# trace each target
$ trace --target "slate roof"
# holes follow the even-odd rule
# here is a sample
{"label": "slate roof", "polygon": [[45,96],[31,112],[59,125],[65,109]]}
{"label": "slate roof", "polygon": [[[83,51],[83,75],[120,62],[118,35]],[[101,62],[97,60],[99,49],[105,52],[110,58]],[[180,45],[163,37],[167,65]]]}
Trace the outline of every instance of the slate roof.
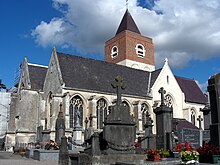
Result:
{"label": "slate roof", "polygon": [[34,90],[41,90],[42,92],[43,88],[43,87],[47,71],[47,68],[42,66],[29,64],[28,65],[29,74],[31,83],[31,88]]}
{"label": "slate roof", "polygon": [[111,93],[116,93],[115,89],[112,88],[111,84],[114,80],[116,76],[121,75],[124,80],[126,87],[122,92],[123,94],[127,94],[129,95],[147,97],[147,93],[149,77],[149,72],[134,69],[116,64],[112,64],[102,61],[95,60],[61,53],[57,52],[58,59],[62,75],[62,77],[66,87],[88,90],[104,92]]}
{"label": "slate roof", "polygon": [[176,79],[182,91],[185,95],[185,101],[188,102],[199,103],[204,104],[206,103],[206,99],[205,96],[200,89],[194,80],[192,80],[180,77],[175,76]]}
{"label": "slate roof", "polygon": [[190,129],[199,130],[199,128],[194,125],[190,122],[185,119],[175,118],[173,119],[172,120],[172,126],[174,130],[175,128],[175,122],[179,123],[177,125],[177,127],[178,131],[179,131],[185,128]]}
{"label": "slate roof", "polygon": [[120,24],[116,33],[116,35],[123,31],[128,30],[132,32],[134,32],[140,34],[140,32],[137,26],[130,13],[127,9],[124,15]]}
{"label": "slate roof", "polygon": [[150,84],[152,84],[150,86],[152,87],[156,80],[162,69],[163,68],[159,69],[158,69],[152,72],[151,76],[151,80]]}

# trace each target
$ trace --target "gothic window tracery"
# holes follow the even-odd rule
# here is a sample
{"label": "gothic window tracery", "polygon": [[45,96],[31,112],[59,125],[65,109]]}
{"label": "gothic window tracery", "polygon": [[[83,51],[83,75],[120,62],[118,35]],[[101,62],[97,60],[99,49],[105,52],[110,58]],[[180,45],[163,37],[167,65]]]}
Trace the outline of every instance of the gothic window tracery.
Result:
{"label": "gothic window tracery", "polygon": [[169,107],[173,107],[173,101],[172,97],[168,94],[167,96],[166,94],[164,101],[165,101],[165,105]]}
{"label": "gothic window tracery", "polygon": [[138,56],[139,57],[144,57],[145,55],[145,49],[143,45],[141,44],[137,44],[135,50],[136,48],[136,53]]}
{"label": "gothic window tracery", "polygon": [[81,127],[82,125],[83,127],[83,100],[78,96],[73,97],[70,101],[69,108],[69,126],[70,128],[74,128],[74,126],[76,126],[78,120]]}
{"label": "gothic window tracery", "polygon": [[103,124],[105,117],[106,119],[107,113],[107,103],[105,99],[102,98],[98,100],[97,103],[97,109],[96,107],[97,113],[96,112],[97,116],[97,129],[101,129],[103,128]]}
{"label": "gothic window tracery", "polygon": [[111,57],[114,58],[118,55],[118,47],[117,46],[113,46],[111,52]]}

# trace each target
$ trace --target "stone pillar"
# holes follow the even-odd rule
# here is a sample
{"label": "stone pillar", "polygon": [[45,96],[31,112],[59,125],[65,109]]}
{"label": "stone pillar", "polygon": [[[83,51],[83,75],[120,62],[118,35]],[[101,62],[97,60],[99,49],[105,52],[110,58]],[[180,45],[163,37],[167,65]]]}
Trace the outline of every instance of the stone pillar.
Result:
{"label": "stone pillar", "polygon": [[69,92],[68,92],[64,94],[63,98],[62,102],[63,100],[63,109],[65,120],[65,124],[67,129],[69,129],[69,106],[70,96]]}
{"label": "stone pillar", "polygon": [[69,159],[67,145],[68,147],[67,142],[67,137],[63,136],[62,138],[61,136],[61,144],[59,152],[59,165],[69,165]]}
{"label": "stone pillar", "polygon": [[208,81],[208,89],[210,101],[211,116],[212,124],[210,126],[211,146],[212,145],[220,147],[220,130],[219,117],[220,113],[219,106],[219,95],[217,94],[219,89],[218,85],[218,81],[219,75],[213,75]]}
{"label": "stone pillar", "polygon": [[99,156],[97,155],[101,155],[101,153],[99,141],[99,132],[94,132],[94,134],[92,136],[92,155]]}
{"label": "stone pillar", "polygon": [[140,101],[138,101],[134,103],[134,108],[136,123],[137,127],[137,131],[141,131],[143,127],[142,124],[142,118],[141,105]]}
{"label": "stone pillar", "polygon": [[55,130],[56,128],[55,136],[55,140],[56,142],[60,147],[61,143],[61,137],[65,136],[65,121],[64,116],[62,111],[60,111],[56,121]]}
{"label": "stone pillar", "polygon": [[89,111],[91,115],[92,113],[93,121],[92,119],[93,124],[92,122],[93,129],[94,127],[96,130],[97,126],[97,116],[96,111],[97,113],[96,106],[96,101],[95,96],[91,96],[88,100],[89,101],[88,105],[89,103]]}
{"label": "stone pillar", "polygon": [[172,108],[167,107],[164,102],[164,95],[166,92],[163,88],[162,86],[159,91],[160,94],[161,92],[161,105],[155,109],[154,108],[154,112],[156,115],[156,148],[161,149],[161,148],[166,149],[172,149],[172,112]]}

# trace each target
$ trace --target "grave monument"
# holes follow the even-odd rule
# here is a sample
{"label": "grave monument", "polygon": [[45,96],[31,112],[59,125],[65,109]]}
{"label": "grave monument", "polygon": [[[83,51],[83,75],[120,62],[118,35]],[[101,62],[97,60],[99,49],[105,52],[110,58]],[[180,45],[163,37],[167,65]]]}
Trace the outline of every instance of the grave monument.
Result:
{"label": "grave monument", "polygon": [[153,134],[152,129],[153,125],[153,121],[151,117],[150,116],[149,112],[147,110],[146,115],[146,122],[144,126],[145,130],[145,134],[141,141],[141,147],[146,149],[147,148],[155,148],[155,144],[156,144],[155,140],[155,136]]}
{"label": "grave monument", "polygon": [[123,79],[119,76],[115,77],[115,81],[112,85],[113,88],[116,88],[117,94],[117,100],[116,105],[110,106],[109,110],[110,110],[109,114],[106,119],[104,123],[103,133],[103,137],[106,141],[108,145],[106,152],[110,154],[115,154],[122,153],[126,154],[127,153],[135,153],[134,143],[135,139],[136,132],[135,123],[133,120],[132,116],[130,114],[128,107],[123,105],[121,99],[121,91],[125,88],[124,85]]}
{"label": "grave monument", "polygon": [[219,96],[220,90],[220,74],[218,74],[211,76],[211,77],[208,81],[208,85],[207,90],[208,88],[210,102],[211,116],[210,134],[210,137],[211,145],[220,147],[220,99],[219,101],[220,94]]}
{"label": "grave monument", "polygon": [[65,136],[65,121],[64,117],[63,112],[60,111],[56,120],[55,130],[56,128],[55,136],[55,140],[56,142],[60,147],[61,143],[61,137],[64,136]]}
{"label": "grave monument", "polygon": [[172,107],[169,107],[165,105],[164,100],[164,95],[166,92],[162,86],[158,92],[161,94],[161,105],[155,109],[154,108],[154,112],[156,115],[156,148],[159,149],[169,149],[171,150],[173,148],[172,143],[173,145],[172,138],[172,110],[173,112]]}

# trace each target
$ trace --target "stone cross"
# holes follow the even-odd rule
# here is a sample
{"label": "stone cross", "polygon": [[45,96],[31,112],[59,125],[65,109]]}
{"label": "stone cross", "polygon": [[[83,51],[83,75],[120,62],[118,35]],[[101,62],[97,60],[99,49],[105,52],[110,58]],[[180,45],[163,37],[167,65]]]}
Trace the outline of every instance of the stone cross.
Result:
{"label": "stone cross", "polygon": [[121,103],[121,94],[123,89],[125,89],[125,84],[124,86],[123,78],[120,76],[116,76],[115,78],[115,82],[112,83],[112,87],[115,88],[116,88],[117,98],[117,105],[119,106]]}
{"label": "stone cross", "polygon": [[87,130],[88,124],[88,120],[86,116],[84,123],[85,121],[85,127]]}
{"label": "stone cross", "polygon": [[203,128],[201,127],[201,123],[203,120],[203,119],[200,114],[197,119],[198,122],[199,120],[199,129]]}
{"label": "stone cross", "polygon": [[91,113],[89,117],[90,125],[88,126],[92,127],[92,120],[93,118]]}
{"label": "stone cross", "polygon": [[163,87],[161,87],[158,92],[161,94],[161,106],[165,105],[164,100],[165,96],[164,98],[164,95],[166,92]]}

